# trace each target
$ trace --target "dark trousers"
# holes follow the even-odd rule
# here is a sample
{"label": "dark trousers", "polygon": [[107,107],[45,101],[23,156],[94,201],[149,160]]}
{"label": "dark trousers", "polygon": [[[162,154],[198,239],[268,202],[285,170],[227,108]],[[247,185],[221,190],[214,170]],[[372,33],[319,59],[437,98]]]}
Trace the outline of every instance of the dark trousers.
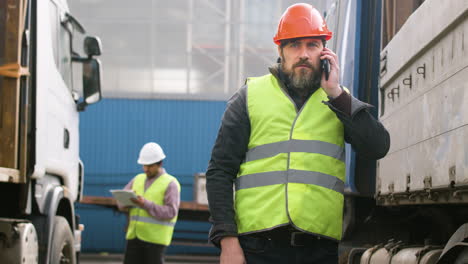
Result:
{"label": "dark trousers", "polygon": [[166,247],[162,245],[150,243],[136,239],[128,240],[127,241],[125,253],[124,264],[164,264],[164,254]]}
{"label": "dark trousers", "polygon": [[274,231],[272,236],[269,232],[261,232],[263,233],[242,236],[238,237],[248,264],[261,264],[265,263],[290,264],[294,263],[297,264],[315,263],[320,264],[338,264],[338,242],[323,238],[319,238],[315,236],[297,232],[285,232],[275,233]]}

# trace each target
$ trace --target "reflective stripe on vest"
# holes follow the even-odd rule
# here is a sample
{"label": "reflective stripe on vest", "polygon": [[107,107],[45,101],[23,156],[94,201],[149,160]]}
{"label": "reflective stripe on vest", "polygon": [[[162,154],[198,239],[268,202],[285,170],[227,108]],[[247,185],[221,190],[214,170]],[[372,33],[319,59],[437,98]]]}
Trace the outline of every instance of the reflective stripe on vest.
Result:
{"label": "reflective stripe on vest", "polygon": [[326,142],[310,140],[296,140],[291,140],[272,143],[258,146],[254,148],[249,150],[246,154],[245,162],[271,157],[272,157],[280,153],[291,152],[308,152],[313,149],[316,153],[332,157],[344,162],[345,160],[345,151],[344,147],[337,146],[337,145]]}
{"label": "reflective stripe on vest", "polygon": [[254,233],[284,225],[291,224],[304,231],[338,240],[341,239],[341,233],[345,169],[344,132],[343,125],[334,112],[321,102],[328,99],[321,87],[313,94],[298,112],[289,96],[279,85],[275,77],[270,74],[249,80],[247,90],[247,106],[251,127],[248,149],[245,160],[241,165],[236,181],[235,207],[238,230],[240,234]]}
{"label": "reflective stripe on vest", "polygon": [[[156,244],[165,245],[169,245],[172,239],[175,224],[177,219],[177,215],[173,218],[169,220],[158,220],[153,217],[144,209],[137,207],[130,209],[130,219],[126,237],[127,240],[137,238],[144,241]],[[180,191],[180,185],[176,178],[166,173],[166,174],[161,175],[145,190],[146,174],[143,173],[136,176],[132,188],[136,194],[142,196],[146,199],[158,205],[164,205],[164,197],[168,186],[171,182],[175,182],[179,191]]]}
{"label": "reflective stripe on vest", "polygon": [[292,170],[287,171],[289,172],[283,171],[265,172],[261,173],[246,175],[237,178],[235,184],[236,190],[259,187],[278,184],[293,183],[298,183],[311,184],[319,186],[336,191],[336,192],[343,193],[344,191],[344,182],[336,177],[325,174],[318,172],[310,171]]}

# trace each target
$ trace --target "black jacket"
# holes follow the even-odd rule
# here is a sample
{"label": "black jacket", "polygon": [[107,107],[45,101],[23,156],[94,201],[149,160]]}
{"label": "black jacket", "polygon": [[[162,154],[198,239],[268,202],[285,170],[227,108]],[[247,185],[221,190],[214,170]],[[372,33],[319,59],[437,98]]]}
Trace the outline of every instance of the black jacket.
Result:
{"label": "black jacket", "polygon": [[[229,100],[224,114],[206,174],[207,184],[207,190],[211,219],[213,225],[210,231],[210,240],[218,247],[220,239],[225,236],[237,236],[237,229],[233,204],[233,185],[240,166],[246,154],[250,135],[250,122],[247,110],[246,99],[246,93],[247,85],[243,85]],[[390,146],[390,138],[388,133],[381,123],[366,110],[372,106],[353,97],[346,92],[342,92],[340,96],[325,102],[343,123],[345,132],[345,141],[350,144],[357,153],[363,157],[370,159],[379,159],[385,156]],[[300,96],[288,84],[288,80],[282,74],[278,66],[270,68],[270,72],[279,80],[280,85],[289,95],[296,105],[299,110],[314,91],[305,96]]]}

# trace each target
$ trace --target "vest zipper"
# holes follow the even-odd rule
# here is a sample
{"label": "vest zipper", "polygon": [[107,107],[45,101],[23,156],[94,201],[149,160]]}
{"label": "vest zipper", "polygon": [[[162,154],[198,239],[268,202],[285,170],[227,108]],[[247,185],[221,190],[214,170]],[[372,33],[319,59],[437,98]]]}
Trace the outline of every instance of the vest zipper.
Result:
{"label": "vest zipper", "polygon": [[[137,232],[138,231],[136,231],[140,216],[141,210],[143,210],[143,209],[138,207],[137,209],[136,207],[137,212],[135,221],[134,228],[135,235],[138,239]],[[143,184],[143,192],[141,196],[143,196],[143,198],[146,191],[145,186],[147,179],[146,177],[145,180]]]}
{"label": "vest zipper", "polygon": [[[279,84],[280,88],[283,93],[291,102],[293,104],[296,111],[296,116],[292,124],[289,136],[289,140],[292,140],[292,136],[294,128],[295,125],[297,120],[302,112],[304,108],[312,97],[313,92],[299,110],[298,108],[294,101],[287,92],[284,87],[284,85],[281,81],[277,79],[278,85]],[[286,177],[285,190],[286,212],[287,216],[289,220],[289,222],[292,226],[296,226],[295,225],[292,221],[289,213],[288,202],[288,189],[289,177],[290,159],[290,155],[291,153],[288,148],[288,156],[287,160]]]}
{"label": "vest zipper", "polygon": [[[281,90],[286,97],[290,100],[294,107],[296,111],[296,114],[298,114],[299,110],[297,106],[294,101],[287,92],[287,90],[285,88],[285,84],[284,84],[279,80],[277,80],[278,83]],[[303,107],[305,105],[304,103]]]}

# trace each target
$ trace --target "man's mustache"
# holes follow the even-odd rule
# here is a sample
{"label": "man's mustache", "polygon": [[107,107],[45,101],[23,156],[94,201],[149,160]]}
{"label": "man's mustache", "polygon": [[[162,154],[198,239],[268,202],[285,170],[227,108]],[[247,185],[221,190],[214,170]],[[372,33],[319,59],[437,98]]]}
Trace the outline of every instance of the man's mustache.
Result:
{"label": "man's mustache", "polygon": [[303,66],[305,66],[309,68],[313,68],[312,64],[311,64],[306,60],[308,59],[301,59],[301,60],[293,65],[293,68],[295,68],[299,66],[305,67]]}

